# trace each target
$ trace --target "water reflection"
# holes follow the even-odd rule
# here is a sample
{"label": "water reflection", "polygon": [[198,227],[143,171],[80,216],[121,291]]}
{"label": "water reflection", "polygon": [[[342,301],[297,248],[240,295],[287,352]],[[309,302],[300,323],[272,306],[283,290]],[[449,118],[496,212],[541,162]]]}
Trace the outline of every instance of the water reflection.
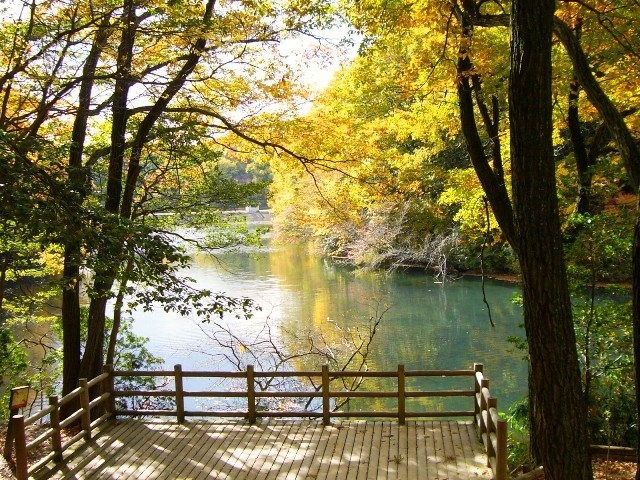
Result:
{"label": "water reflection", "polygon": [[[221,323],[238,335],[257,336],[267,320],[277,336],[286,342],[295,342],[295,334],[309,330],[322,332],[330,342],[341,340],[346,331],[368,324],[369,320],[386,311],[373,344],[369,361],[370,369],[391,370],[403,363],[407,369],[449,369],[470,368],[474,362],[483,363],[494,395],[499,397],[502,409],[526,393],[526,364],[521,360],[522,352],[513,352],[507,337],[524,334],[518,326],[522,319],[521,309],[511,301],[516,287],[498,282],[488,282],[486,289],[496,327],[491,327],[483,301],[480,280],[466,277],[451,283],[438,284],[428,275],[420,271],[400,272],[390,275],[375,272],[357,273],[310,254],[304,246],[289,245],[282,247],[269,247],[257,252],[225,253],[216,257],[198,254],[188,274],[198,282],[199,287],[254,299],[262,308],[252,320],[238,320],[230,316]],[[231,366],[219,355],[220,351],[206,335],[211,335],[214,327],[157,311],[136,313],[135,331],[150,338],[152,352],[164,357],[169,366],[180,362],[185,369],[227,369]],[[380,384],[374,388],[394,389]]]}

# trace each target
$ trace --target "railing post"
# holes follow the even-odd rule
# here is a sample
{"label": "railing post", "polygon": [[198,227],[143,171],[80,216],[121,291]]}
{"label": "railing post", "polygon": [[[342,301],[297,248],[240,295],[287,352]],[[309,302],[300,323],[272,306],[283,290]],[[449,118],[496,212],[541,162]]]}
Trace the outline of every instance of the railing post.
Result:
{"label": "railing post", "polygon": [[27,455],[26,440],[24,420],[24,415],[15,415],[10,419],[13,425],[15,446],[16,466],[16,476],[17,480],[28,480],[28,470]]}
{"label": "railing post", "polygon": [[474,408],[475,416],[474,420],[476,424],[476,430],[478,427],[478,417],[481,413],[479,402],[480,402],[481,386],[478,382],[478,373],[483,374],[483,364],[474,363],[474,390],[476,395],[474,397]]}
{"label": "railing post", "polygon": [[49,397],[49,405],[54,408],[50,414],[50,426],[53,431],[51,439],[51,445],[54,456],[54,461],[59,463],[62,459],[62,446],[60,424],[60,412],[58,402],[58,397],[54,395]]}
{"label": "railing post", "polygon": [[487,433],[487,425],[484,416],[484,412],[488,412],[487,400],[484,394],[484,389],[489,387],[489,379],[483,378],[481,382],[480,389],[480,418],[479,433],[481,439],[483,434]]}
{"label": "railing post", "polygon": [[115,389],[114,385],[113,366],[111,365],[103,365],[103,373],[107,373],[108,377],[103,381],[103,392],[110,394],[105,404],[105,409],[111,418],[114,416],[115,408],[115,400],[114,393]]}
{"label": "railing post", "polygon": [[183,382],[182,369],[181,364],[176,364],[174,367],[174,379],[175,389],[176,407],[176,411],[177,419],[178,423],[185,423],[184,397]]}
{"label": "railing post", "polygon": [[14,434],[14,426],[11,420],[14,415],[14,411],[10,409],[9,423],[7,427],[7,431],[5,439],[5,442],[3,450],[3,457],[9,462],[11,461],[13,444]]}
{"label": "railing post", "polygon": [[80,378],[79,381],[79,385],[81,389],[79,397],[80,405],[81,410],[82,408],[81,423],[81,427],[84,433],[86,441],[91,438],[91,415],[89,403],[90,403],[89,389],[87,385],[88,382],[86,378]]}
{"label": "railing post", "polygon": [[497,440],[496,465],[495,480],[506,480],[507,478],[507,422],[505,419],[499,419],[497,427]]}
{"label": "railing post", "polygon": [[10,392],[9,411],[9,419],[3,452],[3,456],[7,461],[11,462],[11,457],[13,445],[13,423],[11,422],[11,418],[19,413],[20,408],[26,407],[28,402],[29,390],[29,386],[13,387]]}
{"label": "railing post", "polygon": [[489,459],[492,458],[497,458],[497,453],[494,448],[491,439],[491,434],[495,433],[497,439],[497,425],[494,424],[493,417],[491,414],[491,409],[497,409],[497,399],[494,397],[489,397],[487,403],[486,427],[487,437],[487,444],[486,446],[488,462],[488,466],[491,466]]}
{"label": "railing post", "polygon": [[326,364],[322,366],[322,393],[323,421],[323,425],[327,426],[331,424],[330,417],[330,391],[329,368]]}
{"label": "railing post", "polygon": [[247,365],[246,376],[247,374],[247,391],[248,413],[248,420],[251,425],[255,424],[257,415],[256,410],[255,383],[254,366],[252,365]]}
{"label": "railing post", "polygon": [[399,425],[405,425],[406,421],[406,409],[405,386],[405,365],[398,365],[398,380],[397,378],[398,386],[398,419]]}

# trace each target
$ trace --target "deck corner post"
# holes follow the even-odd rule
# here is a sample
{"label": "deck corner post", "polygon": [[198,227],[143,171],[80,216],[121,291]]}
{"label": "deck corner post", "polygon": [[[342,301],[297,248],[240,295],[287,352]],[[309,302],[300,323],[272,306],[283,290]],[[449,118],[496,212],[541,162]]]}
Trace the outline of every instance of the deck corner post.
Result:
{"label": "deck corner post", "polygon": [[54,454],[53,460],[56,462],[60,462],[63,458],[62,451],[62,444],[60,424],[60,411],[58,401],[58,396],[54,395],[49,397],[49,405],[53,408],[50,414],[50,426],[53,431],[51,438],[51,447]]}
{"label": "deck corner post", "polygon": [[24,415],[14,415],[11,419],[14,429],[15,454],[16,458],[16,476],[17,480],[28,480],[29,475],[28,470],[27,454],[26,439],[24,419]]}
{"label": "deck corner post", "polygon": [[497,441],[496,464],[495,480],[507,480],[507,440],[508,436],[507,431],[507,421],[504,419],[499,419],[497,427]]}
{"label": "deck corner post", "polygon": [[329,368],[325,363],[322,367],[322,409],[323,425],[327,426],[331,424],[330,415],[330,394],[329,387],[330,389]]}
{"label": "deck corner post", "polygon": [[183,380],[183,373],[181,364],[176,364],[174,367],[175,398],[176,400],[176,414],[178,423],[184,423],[185,421],[184,399]]}
{"label": "deck corner post", "polygon": [[103,382],[103,391],[109,395],[105,403],[105,409],[108,414],[110,418],[113,418],[115,413],[115,400],[114,393],[115,389],[114,380],[114,372],[113,365],[108,364],[103,366],[103,373],[106,373],[108,375]]}
{"label": "deck corner post", "polygon": [[398,421],[399,425],[406,425],[406,407],[405,384],[405,365],[398,365],[398,369],[397,373],[398,377],[397,381],[398,383]]}
{"label": "deck corner post", "polygon": [[88,382],[86,378],[79,379],[80,393],[79,397],[80,405],[82,410],[81,421],[81,427],[84,433],[85,440],[91,440],[91,412],[89,391]]}
{"label": "deck corner post", "polygon": [[255,381],[255,374],[253,365],[247,365],[246,369],[247,387],[247,398],[248,418],[250,425],[255,424],[257,416],[256,409]]}

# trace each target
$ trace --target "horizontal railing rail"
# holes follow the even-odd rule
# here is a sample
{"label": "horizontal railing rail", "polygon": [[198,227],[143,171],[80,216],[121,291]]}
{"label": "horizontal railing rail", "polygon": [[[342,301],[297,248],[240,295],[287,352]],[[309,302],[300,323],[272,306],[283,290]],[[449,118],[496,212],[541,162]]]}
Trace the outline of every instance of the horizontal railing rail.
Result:
{"label": "horizontal railing rail", "polygon": [[[254,423],[259,417],[283,417],[322,418],[324,425],[330,424],[331,418],[342,417],[363,418],[367,417],[390,418],[397,418],[401,425],[408,418],[441,417],[474,417],[474,410],[406,411],[406,401],[411,398],[458,397],[474,397],[475,391],[471,381],[469,389],[456,390],[452,389],[432,390],[411,390],[406,388],[406,379],[413,377],[474,377],[476,370],[405,370],[404,365],[399,365],[397,371],[329,371],[328,366],[323,366],[321,371],[297,371],[263,372],[255,370],[250,364],[245,372],[185,371],[177,364],[173,370],[157,371],[113,371],[113,377],[146,377],[150,376],[172,378],[175,386],[175,390],[160,390],[150,391],[138,390],[114,391],[115,398],[138,397],[165,397],[175,399],[175,409],[116,409],[115,415],[145,416],[175,416],[180,423],[187,417],[243,417]],[[333,399],[367,398],[371,399],[392,398],[397,399],[397,408],[393,411],[340,411],[331,409]],[[361,379],[368,378],[394,378],[398,387],[392,391],[332,390],[331,381],[349,378]],[[280,398],[321,399],[321,407],[317,410],[283,411],[269,411],[257,409],[257,400],[263,398]],[[185,409],[185,398],[247,398],[247,409],[240,410],[192,411]],[[287,378],[309,379],[314,378],[319,379],[319,386],[313,390],[293,391],[282,390],[264,391],[256,388],[256,384],[259,379],[284,379]],[[227,390],[188,391],[184,389],[184,381],[189,378],[214,378],[246,380],[241,390]]]}

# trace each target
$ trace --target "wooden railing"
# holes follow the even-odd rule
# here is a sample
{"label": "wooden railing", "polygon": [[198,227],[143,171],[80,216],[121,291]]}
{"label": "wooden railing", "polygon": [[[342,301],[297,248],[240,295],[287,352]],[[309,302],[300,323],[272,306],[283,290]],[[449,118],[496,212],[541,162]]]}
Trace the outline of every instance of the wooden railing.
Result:
{"label": "wooden railing", "polygon": [[[111,394],[112,378],[108,371],[91,380],[80,379],[79,387],[60,399],[56,396],[49,397],[49,406],[43,409],[34,415],[26,418],[22,415],[14,415],[11,419],[15,450],[16,476],[17,480],[28,480],[30,473],[40,468],[50,461],[59,462],[63,460],[65,451],[80,439],[90,440],[94,429],[113,417],[113,395]],[[49,439],[52,451],[30,467],[27,459],[28,453]],[[40,421],[45,421],[48,416],[48,428],[32,441],[27,442],[26,433],[26,428]],[[62,407],[73,402],[78,402],[80,407],[61,422],[60,411]],[[62,430],[79,422],[81,430],[63,443],[62,438]],[[102,386],[104,393],[90,401],[89,392],[91,388],[98,385]],[[91,415],[92,408],[102,405],[106,412],[92,422]]]}
{"label": "wooden railing", "polygon": [[489,385],[489,380],[483,377],[482,365],[475,364],[475,411],[474,415],[477,432],[484,446],[487,456],[487,466],[491,467],[495,480],[503,480],[507,478],[507,421],[499,417],[497,406],[497,398],[490,396]]}
{"label": "wooden railing", "polygon": [[[324,425],[330,425],[331,418],[342,417],[362,418],[369,417],[386,417],[397,418],[400,424],[404,424],[407,417],[474,417],[474,410],[459,410],[406,412],[406,401],[411,398],[432,397],[474,397],[475,392],[470,381],[468,390],[443,390],[421,391],[409,390],[405,388],[407,377],[448,377],[463,376],[474,377],[476,370],[451,370],[407,371],[401,364],[396,371],[373,372],[369,371],[329,371],[328,366],[323,366],[321,371],[292,371],[262,372],[256,371],[250,364],[245,372],[183,371],[180,365],[176,365],[174,370],[162,371],[119,371],[113,372],[114,377],[158,376],[172,379],[176,390],[139,391],[141,390],[114,391],[115,397],[166,397],[175,399],[175,409],[145,410],[140,409],[116,410],[115,415],[175,416],[180,423],[187,417],[243,417],[254,423],[259,417],[285,417],[322,418]],[[331,407],[332,399],[344,399],[367,398],[373,399],[388,398],[397,398],[397,408],[393,411],[333,411]],[[393,378],[397,380],[397,388],[393,391],[331,390],[331,380],[346,378]],[[266,411],[257,408],[257,401],[261,398],[278,398],[321,399],[321,406],[318,410],[284,411]],[[185,409],[186,398],[245,398],[247,406],[244,410],[192,411]],[[319,388],[305,391],[262,391],[256,388],[256,383],[261,379],[285,379],[287,378],[310,379],[315,378]],[[237,390],[203,391],[188,391],[184,389],[184,381],[189,378],[234,379],[242,381],[242,387]]]}
{"label": "wooden railing", "polygon": [[[332,418],[342,417],[361,418],[396,418],[402,426],[408,418],[440,418],[463,417],[473,418],[478,434],[487,452],[488,462],[496,480],[506,480],[506,422],[498,417],[496,399],[490,396],[488,384],[482,373],[482,365],[476,364],[472,370],[406,370],[401,364],[396,371],[374,372],[331,372],[326,365],[319,371],[287,372],[258,372],[250,365],[245,372],[223,372],[183,371],[180,365],[166,371],[111,371],[108,367],[103,374],[89,381],[82,379],[78,388],[58,401],[57,397],[50,397],[50,406],[28,419],[18,415],[12,418],[15,440],[17,475],[18,480],[26,480],[31,472],[50,461],[61,461],[65,450],[81,438],[90,439],[92,430],[111,417],[120,416],[175,416],[178,422],[184,422],[187,417],[245,417],[251,424],[261,417],[284,417],[321,418],[324,425],[329,425]],[[474,399],[472,410],[407,411],[407,399],[428,398],[469,397]],[[413,377],[471,377],[470,389],[417,390],[406,388],[407,379]],[[332,400],[345,398],[396,399],[396,408],[392,411],[336,411],[332,409]],[[384,391],[348,391],[331,389],[331,381],[337,379],[377,378],[395,378],[396,389]],[[186,398],[246,398],[246,409],[231,411],[193,411],[185,408]],[[153,377],[173,377],[174,390],[114,390],[114,378]],[[315,410],[287,411],[269,411],[258,409],[258,403],[261,398],[294,398],[317,399],[319,408]],[[255,388],[260,379],[316,378],[315,389],[303,391],[266,391]],[[242,383],[243,388],[231,391],[189,391],[184,389],[184,381],[189,378],[236,379]],[[164,397],[175,399],[175,409],[116,409],[117,398]],[[27,451],[51,438],[52,452],[34,466],[27,467]],[[26,444],[25,427],[49,415],[49,428],[30,443]],[[62,445],[60,430],[80,420],[81,431]],[[60,421],[60,407],[79,398],[80,408],[67,419]],[[106,413],[91,423],[91,409],[102,404]],[[89,388],[101,384],[103,393],[89,402]]]}

